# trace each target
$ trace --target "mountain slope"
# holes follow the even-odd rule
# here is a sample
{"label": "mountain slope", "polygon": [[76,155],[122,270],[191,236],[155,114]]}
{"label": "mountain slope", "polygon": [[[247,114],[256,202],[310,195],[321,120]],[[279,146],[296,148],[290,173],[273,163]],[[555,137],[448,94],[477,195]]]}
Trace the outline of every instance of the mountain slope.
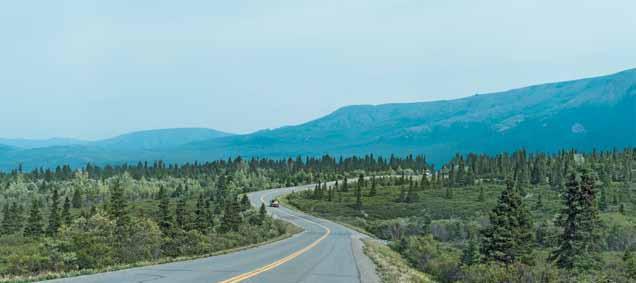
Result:
{"label": "mountain slope", "polygon": [[534,86],[497,93],[473,96],[455,100],[415,103],[351,106],[342,108],[327,116],[301,125],[196,143],[188,145],[189,150],[205,152],[205,156],[252,155],[283,156],[298,154],[309,154],[316,155],[326,153],[347,155],[368,153],[385,154],[399,154],[424,153],[431,160],[438,163],[446,160],[456,152],[478,152],[491,153],[524,147],[530,150],[552,151],[572,147],[583,149],[636,146],[636,68],[608,76]]}
{"label": "mountain slope", "polygon": [[[81,167],[90,162],[96,164],[117,163],[164,159],[169,160],[174,157],[166,154],[170,149],[193,142],[212,139],[232,135],[227,133],[205,128],[176,128],[174,129],[163,129],[134,132],[103,140],[70,145],[28,148],[11,148],[3,151],[0,147],[0,169],[6,170],[15,168],[21,163],[26,170],[38,167],[54,167],[62,164],[66,164],[76,167]],[[184,159],[195,159],[196,155]]]}
{"label": "mountain slope", "polygon": [[438,164],[447,160],[456,152],[494,153],[513,150],[524,147],[530,151],[554,151],[566,148],[575,148],[582,150],[619,148],[636,145],[636,68],[600,77],[533,86],[490,94],[482,94],[455,100],[377,105],[361,105],[344,107],[324,117],[299,125],[261,131],[246,135],[230,135],[204,129],[172,129],[134,133],[107,140],[82,145],[49,147],[24,150],[0,150],[0,169],[12,169],[22,162],[25,169],[42,166],[50,167],[60,164],[82,166],[87,162],[102,164],[161,159],[170,162],[204,161],[235,156],[285,157],[299,155],[347,155],[371,153],[385,155],[425,154],[428,160]]}
{"label": "mountain slope", "polygon": [[216,130],[204,128],[175,128],[171,129],[167,129],[151,130],[134,132],[118,136],[113,138],[100,141],[93,143],[97,146],[123,150],[146,149],[157,149],[170,148],[198,141],[208,140],[231,135],[232,134],[221,132]]}
{"label": "mountain slope", "polygon": [[87,143],[87,141],[80,140],[76,139],[66,138],[61,138],[39,139],[14,139],[0,138],[0,144],[18,148],[28,149],[35,148],[39,148],[55,146],[63,146],[78,145]]}

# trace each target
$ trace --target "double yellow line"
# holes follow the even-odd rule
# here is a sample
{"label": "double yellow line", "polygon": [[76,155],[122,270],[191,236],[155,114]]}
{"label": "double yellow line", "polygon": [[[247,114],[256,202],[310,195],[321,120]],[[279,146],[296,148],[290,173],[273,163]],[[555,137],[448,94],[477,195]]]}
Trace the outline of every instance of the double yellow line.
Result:
{"label": "double yellow line", "polygon": [[[317,245],[323,240],[328,237],[331,232],[329,228],[316,222],[301,218],[303,220],[317,225],[325,229],[325,234],[318,239],[302,249],[298,250],[287,256],[267,265],[258,268],[250,272],[244,273],[220,282],[218,283],[236,283],[253,277],[273,269],[285,263],[290,261],[308,251],[313,248]],[[264,198],[263,200],[264,195],[259,199],[265,204]],[[281,210],[281,212],[292,215],[288,213]]]}

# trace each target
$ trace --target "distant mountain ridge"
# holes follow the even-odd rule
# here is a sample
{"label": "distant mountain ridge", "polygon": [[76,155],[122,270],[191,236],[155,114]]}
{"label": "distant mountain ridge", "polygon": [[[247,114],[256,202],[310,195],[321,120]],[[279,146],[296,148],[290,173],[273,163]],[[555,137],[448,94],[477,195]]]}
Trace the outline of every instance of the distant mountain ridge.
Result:
{"label": "distant mountain ridge", "polygon": [[425,154],[430,162],[442,163],[458,152],[494,153],[513,150],[523,147],[531,151],[554,151],[565,148],[576,148],[580,150],[622,148],[636,145],[636,68],[606,76],[538,85],[489,94],[481,94],[459,99],[428,102],[347,106],[321,118],[298,125],[260,131],[245,135],[222,135],[206,139],[198,139],[163,147],[161,142],[149,142],[149,148],[132,138],[130,146],[119,146],[116,150],[104,151],[98,146],[91,145],[0,151],[0,168],[14,168],[18,161],[24,162],[25,168],[63,162],[76,166],[89,162],[99,163],[162,159],[169,162],[205,161],[234,156],[285,157],[299,155],[342,155],[365,154],[388,155]]}
{"label": "distant mountain ridge", "polygon": [[0,144],[2,145],[26,149],[39,148],[57,146],[61,146],[78,145],[88,143],[88,141],[81,140],[77,139],[67,138],[60,138],[38,139],[16,139],[0,138]]}

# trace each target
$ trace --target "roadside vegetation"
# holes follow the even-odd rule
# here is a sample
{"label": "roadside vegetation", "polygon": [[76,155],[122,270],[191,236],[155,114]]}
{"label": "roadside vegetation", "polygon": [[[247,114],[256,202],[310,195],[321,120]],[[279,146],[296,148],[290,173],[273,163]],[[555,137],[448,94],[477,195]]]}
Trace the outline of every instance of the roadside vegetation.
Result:
{"label": "roadside vegetation", "polygon": [[97,272],[209,255],[232,249],[249,246],[284,237],[294,232],[297,228],[267,216],[264,207],[253,209],[245,194],[251,191],[310,183],[356,175],[369,170],[381,174],[391,174],[400,168],[422,169],[425,163],[421,157],[395,158],[385,159],[368,156],[336,159],[328,156],[318,158],[270,160],[238,158],[201,164],[169,165],[162,163],[97,167],[92,165],[74,170],[67,166],[60,166],[53,170],[41,169],[25,172],[20,168],[0,174],[0,281],[36,280]]}
{"label": "roadside vegetation", "polygon": [[491,156],[470,154],[465,156],[459,155],[439,169],[429,166],[423,171],[403,170],[400,177],[379,177],[365,178],[361,175],[357,182],[346,182],[342,179],[334,186],[319,185],[313,190],[289,194],[286,201],[300,210],[360,228],[388,242],[391,249],[402,256],[411,266],[430,275],[433,280],[441,282],[636,282],[636,189],[633,164],[636,160],[636,149],[580,154],[571,151],[564,151],[557,154],[528,154],[522,150],[514,153]]}

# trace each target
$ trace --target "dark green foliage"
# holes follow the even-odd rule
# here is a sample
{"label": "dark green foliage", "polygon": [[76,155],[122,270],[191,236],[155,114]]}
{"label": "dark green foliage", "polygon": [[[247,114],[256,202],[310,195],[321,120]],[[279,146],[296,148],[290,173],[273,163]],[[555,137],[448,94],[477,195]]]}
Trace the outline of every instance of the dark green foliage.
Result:
{"label": "dark green foliage", "polygon": [[472,239],[468,241],[468,245],[464,248],[462,256],[462,264],[467,265],[471,265],[479,263],[481,260],[481,255],[478,241],[474,239]]}
{"label": "dark green foliage", "polygon": [[251,208],[251,204],[247,195],[248,194],[243,194],[242,198],[241,199],[241,211],[245,211],[250,209]]}
{"label": "dark green foliage", "polygon": [[28,217],[26,226],[24,230],[24,237],[39,237],[43,233],[42,222],[42,216],[40,210],[40,202],[34,199],[32,202]]}
{"label": "dark green foliage", "polygon": [[242,219],[240,213],[240,206],[238,202],[237,202],[235,198],[231,198],[230,200],[226,201],[223,216],[221,222],[221,231],[224,232],[238,231],[238,226],[242,223]]}
{"label": "dark green foliage", "polygon": [[51,198],[50,210],[48,218],[48,224],[46,232],[49,235],[53,235],[57,233],[61,225],[61,221],[59,211],[60,200],[59,193],[57,188],[55,188],[52,193]]}
{"label": "dark green foliage", "polygon": [[362,188],[364,179],[364,175],[360,175],[356,188],[356,194],[355,192],[356,200],[355,207],[357,210],[361,210],[363,205],[362,202]]}
{"label": "dark green foliage", "polygon": [[206,208],[206,201],[204,195],[200,194],[196,204],[194,224],[194,228],[202,232],[206,231],[209,227],[210,222],[209,219],[210,215],[209,214],[209,207]]}
{"label": "dark green foliage", "polygon": [[267,215],[267,211],[264,203],[262,203],[259,209],[259,219],[261,225],[265,220]]}
{"label": "dark green foliage", "polygon": [[489,215],[490,225],[482,231],[482,240],[481,251],[485,259],[499,262],[509,264],[519,261],[526,261],[531,252],[532,236],[532,223],[529,212],[526,208],[518,191],[514,189],[514,185],[509,181],[506,188],[501,194],[496,206]]}
{"label": "dark green foliage", "polygon": [[483,202],[485,199],[484,191],[484,187],[482,186],[480,186],[479,189],[479,195],[477,199],[478,202]]}
{"label": "dark green foliage", "polygon": [[72,216],[70,211],[71,207],[71,202],[67,195],[65,198],[65,199],[61,216],[62,221],[64,225],[69,226],[72,222]]}
{"label": "dark green foliage", "polygon": [[184,230],[188,230],[189,226],[189,211],[188,213],[186,198],[184,197],[180,197],[177,202],[176,210],[175,211],[176,227],[177,227]]}
{"label": "dark green foliage", "polygon": [[561,268],[570,269],[576,269],[582,271],[596,267],[598,267],[600,258],[601,223],[596,205],[594,185],[595,181],[594,174],[585,168],[582,172],[573,172],[569,174],[565,192],[563,196],[565,208],[561,212],[558,219],[558,223],[563,229],[562,235],[560,236],[558,248],[553,252],[552,257]]}
{"label": "dark green foliage", "polygon": [[168,234],[173,227],[173,219],[172,215],[170,211],[170,199],[163,186],[161,186],[158,194],[159,202],[159,225],[162,230],[164,234]]}
{"label": "dark green foliage", "polygon": [[369,192],[369,196],[372,197],[376,196],[377,192],[376,185],[376,178],[374,175],[372,178],[370,191]]}
{"label": "dark green foliage", "polygon": [[72,203],[72,207],[76,209],[78,209],[82,208],[82,199],[81,192],[79,188],[76,188],[73,192]]}

